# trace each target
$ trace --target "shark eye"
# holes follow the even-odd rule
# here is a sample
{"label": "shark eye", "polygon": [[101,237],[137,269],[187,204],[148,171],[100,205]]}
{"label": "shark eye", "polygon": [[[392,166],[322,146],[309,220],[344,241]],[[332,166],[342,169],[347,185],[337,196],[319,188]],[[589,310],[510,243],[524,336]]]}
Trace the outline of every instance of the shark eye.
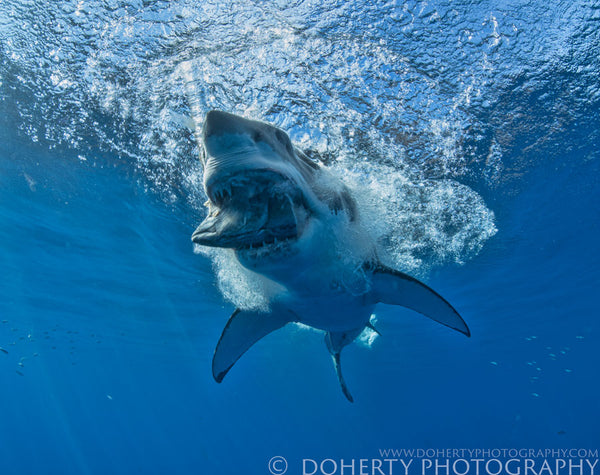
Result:
{"label": "shark eye", "polygon": [[275,134],[276,136],[276,137],[281,144],[285,146],[285,144],[286,146],[288,141],[286,135],[280,130],[276,130]]}
{"label": "shark eye", "polygon": [[263,134],[259,131],[255,131],[252,137],[252,138],[254,142],[259,142],[264,140]]}
{"label": "shark eye", "polygon": [[279,142],[285,147],[287,152],[291,155],[293,155],[293,149],[291,143],[291,142],[285,133],[280,130],[276,130],[275,135]]}

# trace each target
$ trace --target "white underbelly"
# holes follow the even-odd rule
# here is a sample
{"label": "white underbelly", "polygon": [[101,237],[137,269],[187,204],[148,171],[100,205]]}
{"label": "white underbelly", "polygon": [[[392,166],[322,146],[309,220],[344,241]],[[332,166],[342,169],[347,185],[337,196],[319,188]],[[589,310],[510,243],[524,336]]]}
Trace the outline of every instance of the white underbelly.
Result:
{"label": "white underbelly", "polygon": [[289,307],[297,315],[300,323],[319,329],[327,331],[343,332],[363,328],[369,320],[374,308],[374,304],[366,304],[364,296],[354,296],[343,293],[328,296],[310,297],[294,299],[288,302]]}

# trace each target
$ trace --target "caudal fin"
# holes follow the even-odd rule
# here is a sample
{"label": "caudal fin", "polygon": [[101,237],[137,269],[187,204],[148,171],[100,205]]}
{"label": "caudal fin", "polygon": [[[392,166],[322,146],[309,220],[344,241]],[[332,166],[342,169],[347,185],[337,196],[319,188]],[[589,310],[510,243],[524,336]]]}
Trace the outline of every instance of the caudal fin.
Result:
{"label": "caudal fin", "polygon": [[345,382],[341,369],[340,352],[333,354],[332,353],[332,357],[334,364],[337,376],[343,393],[349,402],[354,402],[353,398]]}
{"label": "caudal fin", "polygon": [[341,366],[341,359],[340,355],[343,348],[350,343],[361,333],[362,329],[358,329],[348,332],[327,332],[325,338],[325,342],[332,357],[337,377],[344,395],[350,402],[354,402],[353,398],[347,386],[342,373]]}

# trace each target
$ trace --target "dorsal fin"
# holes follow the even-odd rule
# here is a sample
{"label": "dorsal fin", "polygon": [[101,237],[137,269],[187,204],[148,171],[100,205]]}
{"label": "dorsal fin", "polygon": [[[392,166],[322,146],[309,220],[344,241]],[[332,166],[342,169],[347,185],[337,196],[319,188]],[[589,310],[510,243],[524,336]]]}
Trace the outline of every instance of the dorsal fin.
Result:
{"label": "dorsal fin", "polygon": [[251,311],[236,309],[229,319],[222,333],[214,353],[212,365],[213,377],[219,384],[234,364],[252,345],[268,334],[284,326],[288,323],[296,320],[295,314],[281,305],[273,304],[271,312]]}
{"label": "dorsal fin", "polygon": [[375,301],[387,304],[402,306],[413,310],[435,321],[458,331],[469,337],[471,332],[465,322],[455,309],[442,297],[431,288],[414,278],[406,274],[379,264],[373,266],[365,267],[373,272],[371,293]]}

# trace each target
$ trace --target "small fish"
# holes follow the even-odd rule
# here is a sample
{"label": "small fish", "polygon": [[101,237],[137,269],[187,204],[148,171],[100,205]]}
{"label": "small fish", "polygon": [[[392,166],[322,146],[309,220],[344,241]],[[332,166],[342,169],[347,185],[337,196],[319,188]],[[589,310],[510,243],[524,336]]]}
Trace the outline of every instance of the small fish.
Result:
{"label": "small fish", "polygon": [[25,376],[24,375],[21,371],[17,370],[16,369],[16,373],[21,376]]}
{"label": "small fish", "polygon": [[566,431],[562,430],[561,430],[556,433],[559,435],[565,435],[566,433]]}
{"label": "small fish", "polygon": [[1,347],[0,348],[0,352],[5,353],[3,354],[8,354],[9,352],[5,349]]}
{"label": "small fish", "polygon": [[34,192],[36,191],[36,187],[37,183],[36,182],[31,176],[26,173],[23,173],[23,175],[31,191]]}

